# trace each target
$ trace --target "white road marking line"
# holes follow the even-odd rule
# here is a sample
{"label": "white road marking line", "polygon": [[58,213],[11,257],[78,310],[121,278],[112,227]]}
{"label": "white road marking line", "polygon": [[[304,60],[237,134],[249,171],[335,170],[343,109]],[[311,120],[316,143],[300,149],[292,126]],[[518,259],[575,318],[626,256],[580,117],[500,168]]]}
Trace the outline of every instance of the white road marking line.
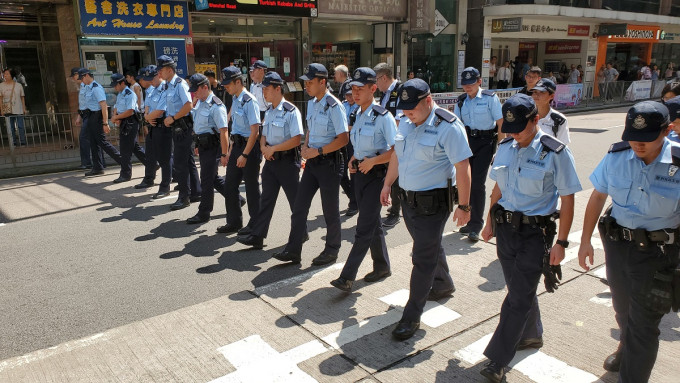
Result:
{"label": "white road marking line", "polygon": [[7,225],[4,223],[0,223],[0,227],[3,226]]}
{"label": "white road marking line", "polygon": [[402,315],[400,311],[396,310],[389,310],[385,313],[371,318],[354,325],[346,328],[322,338],[323,340],[334,348],[339,349],[347,344],[355,341],[363,337],[374,333],[399,321]]}
{"label": "white road marking line", "polygon": [[[536,382],[541,383],[596,382],[602,382],[594,375],[571,366],[555,358],[536,350],[523,350],[517,352],[514,358],[509,364],[513,369],[520,372]],[[477,364],[486,358],[483,353],[493,334],[488,334],[470,345],[454,353],[455,357],[472,365]]]}
{"label": "white road marking line", "polygon": [[[561,264],[564,265],[568,262],[574,259],[578,259],[578,253],[582,231],[583,230],[579,230],[573,232],[569,234],[568,239],[571,245],[570,248],[565,251],[565,257]],[[598,234],[594,234],[591,240],[592,245],[594,249],[603,249],[603,246]]]}
{"label": "white road marking line", "polygon": [[603,266],[593,271],[593,275],[602,279],[606,279],[607,278],[606,273],[606,265]]}
{"label": "white road marking line", "polygon": [[266,285],[258,287],[254,289],[254,293],[259,296],[268,294],[270,292],[284,287],[292,284],[296,284],[311,278],[318,274],[325,273],[323,272],[330,271],[341,270],[344,266],[344,262],[340,263],[337,263],[333,265],[326,268],[315,270],[310,271],[290,278],[279,281]]}
{"label": "white road marking line", "polygon": [[608,307],[612,307],[611,289],[607,288],[596,296],[591,298],[589,301],[594,303],[603,305]]}
{"label": "white road marking line", "polygon": [[[433,301],[428,301],[425,306],[421,318],[421,322],[432,328],[436,328],[444,324],[460,318],[461,315],[445,306]],[[399,307],[401,311],[406,304],[409,296],[409,290],[405,289],[401,289],[379,299],[390,305]]]}

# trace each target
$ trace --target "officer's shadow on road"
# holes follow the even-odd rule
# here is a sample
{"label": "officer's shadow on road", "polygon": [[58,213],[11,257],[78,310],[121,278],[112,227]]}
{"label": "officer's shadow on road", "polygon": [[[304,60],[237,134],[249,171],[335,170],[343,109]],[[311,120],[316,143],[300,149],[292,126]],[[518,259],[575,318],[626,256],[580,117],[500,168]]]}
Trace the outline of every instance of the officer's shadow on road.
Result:
{"label": "officer's shadow on road", "polygon": [[[169,213],[171,209],[166,205],[152,205],[148,206],[136,206],[122,212],[118,215],[102,218],[100,222],[107,223],[125,220],[129,221],[146,222],[152,220],[154,217]],[[111,205],[98,208],[97,211],[106,211],[114,209],[116,207]]]}
{"label": "officer's shadow on road", "polygon": [[[170,252],[160,255],[160,259],[175,259],[187,255],[195,257],[211,257],[219,254],[221,248],[229,246],[235,242],[234,240],[220,235],[215,236],[213,235],[203,234],[185,244],[184,249]],[[206,232],[204,229],[202,233]]]}
{"label": "officer's shadow on road", "polygon": [[165,222],[163,222],[157,227],[151,230],[150,233],[135,238],[134,240],[139,242],[154,240],[160,238],[176,239],[183,238],[188,238],[196,235],[205,233],[207,230],[202,228],[201,226],[188,226],[184,221],[175,218]]}

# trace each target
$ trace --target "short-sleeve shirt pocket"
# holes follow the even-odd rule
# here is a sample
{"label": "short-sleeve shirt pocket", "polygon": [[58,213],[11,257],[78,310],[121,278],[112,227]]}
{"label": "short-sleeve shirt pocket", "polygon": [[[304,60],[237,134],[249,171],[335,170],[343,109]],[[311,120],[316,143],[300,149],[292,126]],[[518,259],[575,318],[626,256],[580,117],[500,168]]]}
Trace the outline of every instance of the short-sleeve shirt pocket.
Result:
{"label": "short-sleeve shirt pocket", "polygon": [[424,161],[432,161],[434,157],[434,154],[438,138],[438,136],[434,134],[422,134],[417,140],[414,156],[416,159]]}

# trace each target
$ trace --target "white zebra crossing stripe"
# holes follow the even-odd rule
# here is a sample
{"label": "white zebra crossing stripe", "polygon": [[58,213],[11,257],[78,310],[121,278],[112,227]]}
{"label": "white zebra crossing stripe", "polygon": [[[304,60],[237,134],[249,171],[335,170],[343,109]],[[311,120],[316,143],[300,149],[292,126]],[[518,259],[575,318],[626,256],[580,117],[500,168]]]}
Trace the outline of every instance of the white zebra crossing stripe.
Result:
{"label": "white zebra crossing stripe", "polygon": [[[424,307],[424,311],[421,317],[421,322],[432,328],[436,328],[444,324],[460,318],[460,314],[436,302],[428,301]],[[403,310],[408,300],[409,294],[409,290],[405,289],[404,288],[379,299],[388,304],[395,306],[400,306]]]}
{"label": "white zebra crossing stripe", "polygon": [[611,290],[607,288],[596,296],[590,299],[589,301],[594,303],[603,305],[608,307],[612,307],[612,303]]}

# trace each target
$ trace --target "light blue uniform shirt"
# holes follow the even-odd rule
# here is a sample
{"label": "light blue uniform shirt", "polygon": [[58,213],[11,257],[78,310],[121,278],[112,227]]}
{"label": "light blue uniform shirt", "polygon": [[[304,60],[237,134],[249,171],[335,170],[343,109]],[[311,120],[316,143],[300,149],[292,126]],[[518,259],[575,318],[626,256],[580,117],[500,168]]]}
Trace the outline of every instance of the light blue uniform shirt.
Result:
{"label": "light blue uniform shirt", "polygon": [[185,104],[192,101],[192,99],[189,91],[189,87],[185,81],[175,74],[166,87],[166,110],[168,116],[175,116]]}
{"label": "light blue uniform shirt", "polygon": [[295,136],[299,136],[304,135],[302,124],[301,112],[296,108],[290,112],[283,107],[287,100],[282,100],[276,108],[272,106],[266,111],[263,126],[263,134],[266,138],[266,142],[271,146],[280,144]]}
{"label": "light blue uniform shirt", "polygon": [[357,113],[357,119],[350,133],[350,137],[354,150],[354,157],[359,160],[366,158],[371,158],[390,150],[394,145],[397,127],[394,117],[388,112],[383,115],[380,114],[373,108],[379,104],[373,103],[365,112]]}
{"label": "light blue uniform shirt", "polygon": [[85,84],[81,82],[80,85],[79,93],[78,97],[79,109],[80,110],[88,109],[86,107],[86,88]]}
{"label": "light blue uniform shirt", "polygon": [[611,214],[619,225],[633,229],[641,228],[650,231],[658,230],[666,228],[677,228],[680,224],[680,170],[673,165],[671,148],[677,144],[665,139],[660,155],[651,163],[647,165],[637,157],[632,149],[624,150],[607,154],[592,173],[590,179],[597,191],[611,195],[613,205]]}
{"label": "light blue uniform shirt", "polygon": [[99,102],[106,101],[106,95],[103,87],[94,80],[90,85],[85,85],[85,108],[83,109],[88,109],[92,111],[100,111],[101,109]]}
{"label": "light blue uniform shirt", "polygon": [[[309,131],[309,136],[308,147],[317,149],[330,143],[339,135],[348,131],[347,116],[344,106],[328,91],[319,101],[314,97],[308,101],[307,114],[306,118]],[[336,102],[335,106],[330,106],[328,103],[330,97]]]}
{"label": "light blue uniform shirt", "polygon": [[142,106],[144,110],[146,106],[148,106],[149,99],[150,97],[153,93],[155,89],[156,88],[152,85],[150,85],[144,90],[145,94],[145,99],[142,105]]}
{"label": "light blue uniform shirt", "polygon": [[343,108],[344,106],[346,113],[346,117],[349,124],[349,117],[351,113],[359,108],[358,104],[354,103],[356,104],[349,105],[349,101],[348,103],[346,100],[342,102]]}
{"label": "light blue uniform shirt", "polygon": [[669,140],[670,140],[674,142],[680,143],[680,137],[675,131],[671,131],[668,136]]}
{"label": "light blue uniform shirt", "polygon": [[464,125],[477,130],[493,130],[497,120],[502,119],[502,106],[496,94],[492,96],[483,94],[480,86],[476,96],[472,100],[468,95],[465,99],[461,111],[456,102],[454,110],[455,115],[462,119]]}
{"label": "light blue uniform shirt", "polygon": [[137,96],[129,87],[125,87],[122,91],[118,93],[116,98],[116,102],[114,106],[117,112],[117,114],[121,114],[131,109],[134,111],[137,111]]}
{"label": "light blue uniform shirt", "polygon": [[208,133],[215,133],[219,134],[219,129],[228,127],[228,121],[226,107],[220,100],[219,104],[214,102],[214,95],[211,91],[205,101],[199,100],[191,113],[194,121],[194,132],[196,135]]}
{"label": "light blue uniform shirt", "polygon": [[574,194],[582,189],[577,175],[573,155],[567,146],[559,154],[545,148],[539,139],[546,134],[539,130],[529,146],[522,149],[516,141],[506,142],[499,146],[493,162],[490,174],[490,178],[497,182],[502,194],[501,198],[498,202],[504,209],[519,212],[529,216],[545,216],[553,213],[557,210],[558,197]]}
{"label": "light blue uniform shirt", "polygon": [[458,118],[451,123],[439,119],[435,112],[439,107],[435,107],[422,125],[417,126],[405,116],[400,121],[394,147],[399,161],[399,183],[401,188],[410,191],[423,191],[447,187],[447,179],[451,177],[453,185],[456,183],[455,174],[455,164],[472,156],[464,127]]}
{"label": "light blue uniform shirt", "polygon": [[260,124],[260,110],[258,102],[254,95],[243,88],[242,92],[237,96],[234,97],[231,112],[231,117],[233,122],[232,129],[232,134],[236,134],[248,138],[251,134],[251,125]]}
{"label": "light blue uniform shirt", "polygon": [[161,110],[165,111],[167,103],[167,98],[165,94],[166,90],[165,84],[164,80],[158,87],[153,89],[153,90],[148,96],[147,100],[148,112],[150,113],[156,110]]}

